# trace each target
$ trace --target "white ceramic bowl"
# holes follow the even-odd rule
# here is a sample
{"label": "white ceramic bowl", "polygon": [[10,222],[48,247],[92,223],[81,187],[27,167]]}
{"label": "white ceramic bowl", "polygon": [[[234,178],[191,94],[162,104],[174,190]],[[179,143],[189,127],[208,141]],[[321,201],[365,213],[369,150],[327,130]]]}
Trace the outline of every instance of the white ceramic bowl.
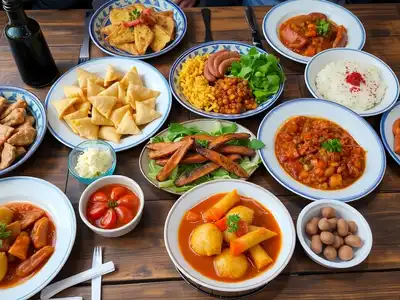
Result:
{"label": "white ceramic bowl", "polygon": [[[133,180],[127,177],[119,175],[113,175],[100,178],[89,185],[84,191],[81,196],[79,203],[79,213],[82,220],[93,232],[102,236],[111,238],[123,236],[133,230],[137,226],[141,219],[143,213],[144,203],[144,195],[142,190],[138,184]],[[87,218],[86,215],[87,204],[89,200],[91,195],[101,188],[105,186],[111,184],[119,184],[124,186],[133,192],[139,199],[140,204],[136,216],[127,224],[121,227],[114,229],[102,229],[95,226],[90,223]]]}
{"label": "white ceramic bowl", "polygon": [[33,177],[29,177],[19,176],[0,179],[0,206],[10,202],[27,202],[39,207],[46,211],[51,216],[56,228],[56,236],[55,251],[46,264],[35,274],[23,283],[16,286],[0,290],[0,299],[5,299],[22,300],[31,298],[49,284],[53,278],[57,275],[66,262],[74,244],[76,233],[76,222],[75,213],[70,201],[61,190],[49,182]]}
{"label": "white ceramic bowl", "polygon": [[[245,181],[237,180],[217,180],[199,185],[186,193],[177,200],[171,209],[166,220],[164,230],[164,239],[167,251],[171,259],[180,272],[197,284],[215,291],[235,293],[247,291],[255,289],[266,284],[275,278],[285,267],[292,256],[295,246],[295,228],[291,217],[288,211],[281,201],[270,192],[259,186]],[[227,192],[231,191],[234,187],[240,195],[252,198],[267,208],[274,216],[280,228],[282,236],[282,243],[280,252],[277,259],[271,267],[257,276],[253,278],[239,282],[232,283],[219,281],[208,278],[197,271],[185,260],[180,251],[178,239],[178,232],[181,221],[187,211],[197,204],[218,193]]]}
{"label": "white ceramic bowl", "polygon": [[384,61],[373,55],[363,51],[356,50],[345,48],[337,48],[335,49],[328,49],[314,56],[308,64],[305,70],[305,74],[304,75],[306,84],[312,95],[316,98],[322,98],[317,89],[315,83],[316,76],[326,65],[332,62],[345,59],[346,60],[359,62],[363,64],[373,65],[379,69],[381,79],[386,83],[387,89],[383,99],[382,99],[381,103],[370,109],[365,111],[355,111],[361,116],[365,117],[380,114],[392,108],[395,104],[399,96],[400,88],[398,78],[389,66]]}
{"label": "white ceramic bowl", "polygon": [[[196,127],[205,132],[213,132],[217,130],[221,125],[226,126],[230,125],[234,122],[224,120],[202,119],[197,119],[179,123],[185,126],[192,127]],[[142,151],[139,158],[139,166],[141,171],[143,175],[151,184],[157,188],[164,190],[173,194],[180,195],[184,194],[184,192],[177,192],[170,188],[165,188],[159,187],[159,182],[149,176],[150,171],[149,164],[150,159],[148,157],[149,150],[147,147],[143,147]],[[237,123],[237,132],[242,133],[242,132],[247,133],[251,135],[251,139],[256,139],[256,137],[250,130],[243,126]],[[254,163],[260,161],[260,157],[258,153],[251,158],[251,161]],[[156,137],[161,136],[165,136],[169,133],[167,128],[156,135]],[[249,177],[257,170],[258,166],[249,171]]]}
{"label": "white ceramic bowl", "polygon": [[[311,203],[302,210],[297,220],[297,235],[300,242],[307,254],[312,260],[321,265],[330,268],[349,268],[358,265],[366,259],[370,252],[372,247],[373,241],[372,233],[370,227],[364,217],[355,209],[351,206],[340,201],[332,200],[322,200],[320,201]],[[334,261],[330,261],[324,258],[324,257],[313,252],[310,247],[311,243],[311,239],[307,235],[305,231],[305,227],[307,223],[311,218],[316,216],[320,217],[321,216],[320,212],[321,208],[328,206],[334,208],[338,216],[346,220],[350,220],[355,221],[358,226],[358,230],[356,234],[361,238],[364,243],[362,247],[357,249],[353,247],[354,255],[353,259],[347,261],[343,261],[338,258]]]}
{"label": "white ceramic bowl", "polygon": [[311,57],[303,56],[296,53],[288,48],[280,41],[278,31],[281,24],[287,20],[295,16],[318,12],[326,14],[329,18],[337,24],[342,25],[347,29],[348,37],[348,41],[346,48],[361,50],[365,44],[366,38],[365,30],[361,22],[357,16],[342,6],[334,3],[323,0],[293,0],[289,1],[285,1],[280,4],[273,7],[264,17],[262,27],[264,36],[272,48],[273,48],[282,55],[294,61],[305,64],[310,61]]}
{"label": "white ceramic bowl", "polygon": [[383,115],[381,119],[380,128],[381,137],[384,145],[389,153],[396,162],[400,165],[400,155],[394,152],[394,137],[392,129],[393,124],[399,117],[400,119],[400,102],[396,102],[398,103],[389,111],[388,111],[384,114]]}
{"label": "white ceramic bowl", "polygon": [[[361,117],[351,110],[339,104],[330,101],[326,101],[318,99],[297,99],[285,102],[271,110],[265,117],[261,123],[256,137],[267,145],[260,152],[261,158],[265,166],[272,176],[285,187],[295,193],[303,197],[311,200],[332,199],[348,202],[362,198],[374,190],[380,183],[384,175],[386,167],[386,157],[384,149],[380,139],[373,128]],[[285,172],[276,157],[274,148],[276,133],[283,124],[289,119],[296,116],[305,116],[323,118],[336,123],[348,132],[366,152],[366,166],[363,175],[355,182],[347,188],[336,190],[320,190],[309,187],[297,181]]]}

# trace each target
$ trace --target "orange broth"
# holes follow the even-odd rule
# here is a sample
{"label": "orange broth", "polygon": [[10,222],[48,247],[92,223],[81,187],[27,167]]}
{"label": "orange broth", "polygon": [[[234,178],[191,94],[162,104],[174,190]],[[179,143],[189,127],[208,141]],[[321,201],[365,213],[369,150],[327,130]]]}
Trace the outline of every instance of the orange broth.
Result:
{"label": "orange broth", "polygon": [[[253,199],[240,196],[240,202],[234,206],[242,205],[247,207],[253,209],[255,213],[252,225],[265,227],[266,228],[277,233],[278,235],[260,244],[274,261],[274,262],[259,271],[253,264],[251,258],[245,253],[249,262],[249,267],[245,275],[238,279],[231,279],[219,277],[214,269],[214,256],[209,257],[196,254],[190,247],[190,236],[194,229],[199,225],[206,223],[202,220],[194,222],[186,220],[186,213],[180,224],[178,235],[178,239],[181,252],[186,261],[196,270],[207,277],[218,281],[231,282],[238,282],[250,279],[260,274],[272,266],[278,257],[281,247],[282,240],[279,226],[272,213],[258,202]],[[188,211],[201,215],[228,193],[221,193],[212,196],[198,204]],[[222,249],[230,247],[224,241]]]}

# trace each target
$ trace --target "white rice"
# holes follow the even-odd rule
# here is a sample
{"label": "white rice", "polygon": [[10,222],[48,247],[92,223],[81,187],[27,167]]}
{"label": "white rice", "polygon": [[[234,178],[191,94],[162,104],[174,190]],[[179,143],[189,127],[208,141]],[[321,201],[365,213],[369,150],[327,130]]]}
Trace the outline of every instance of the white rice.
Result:
{"label": "white rice", "polygon": [[[328,64],[317,74],[315,83],[318,92],[322,98],[333,101],[359,112],[362,112],[372,108],[379,104],[382,100],[386,92],[387,87],[386,83],[381,80],[379,70],[378,68],[372,65],[365,65],[355,61],[340,60]],[[358,87],[346,82],[346,75],[353,72],[361,73],[366,83],[362,83]]]}

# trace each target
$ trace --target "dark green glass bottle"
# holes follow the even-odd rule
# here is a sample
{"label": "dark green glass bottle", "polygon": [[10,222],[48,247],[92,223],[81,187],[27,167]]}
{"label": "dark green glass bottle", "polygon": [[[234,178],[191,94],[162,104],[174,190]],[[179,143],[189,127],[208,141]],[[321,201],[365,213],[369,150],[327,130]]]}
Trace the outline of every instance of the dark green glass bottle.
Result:
{"label": "dark green glass bottle", "polygon": [[20,74],[23,81],[27,84],[34,87],[42,87],[53,83],[58,76],[58,70],[48,46],[39,25],[37,21],[28,17],[23,10],[22,0],[2,0],[3,7],[6,12],[10,22],[5,27],[4,32],[10,46],[11,51]]}

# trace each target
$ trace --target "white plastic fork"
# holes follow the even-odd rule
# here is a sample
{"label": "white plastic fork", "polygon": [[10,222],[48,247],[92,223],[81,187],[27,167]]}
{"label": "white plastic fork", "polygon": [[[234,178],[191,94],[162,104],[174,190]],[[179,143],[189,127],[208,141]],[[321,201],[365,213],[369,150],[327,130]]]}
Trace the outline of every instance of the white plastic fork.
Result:
{"label": "white plastic fork", "polygon": [[[92,279],[91,282],[91,299],[94,300],[101,300],[101,286],[102,276],[98,276],[98,277]],[[94,249],[92,263],[92,268],[102,265],[102,247],[98,246],[97,245]]]}

